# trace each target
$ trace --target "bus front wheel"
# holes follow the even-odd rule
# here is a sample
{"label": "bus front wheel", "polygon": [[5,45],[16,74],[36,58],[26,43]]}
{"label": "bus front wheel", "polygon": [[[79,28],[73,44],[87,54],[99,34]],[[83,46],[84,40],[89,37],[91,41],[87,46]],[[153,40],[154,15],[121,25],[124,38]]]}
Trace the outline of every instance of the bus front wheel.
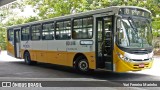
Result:
{"label": "bus front wheel", "polygon": [[31,65],[36,64],[36,61],[31,61],[30,55],[29,52],[25,52],[24,57],[25,62],[26,64]]}
{"label": "bus front wheel", "polygon": [[75,64],[76,69],[79,71],[84,72],[88,72],[89,70],[89,65],[86,58],[82,56],[81,56],[77,58]]}

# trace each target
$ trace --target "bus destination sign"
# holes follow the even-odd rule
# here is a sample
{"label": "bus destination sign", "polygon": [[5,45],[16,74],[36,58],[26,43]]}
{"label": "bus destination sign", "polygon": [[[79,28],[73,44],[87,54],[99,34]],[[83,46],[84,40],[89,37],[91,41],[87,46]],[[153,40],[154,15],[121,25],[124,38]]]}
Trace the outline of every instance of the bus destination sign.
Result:
{"label": "bus destination sign", "polygon": [[143,17],[150,18],[150,13],[144,10],[135,8],[122,8],[119,10],[119,14],[124,15],[128,15],[139,16]]}

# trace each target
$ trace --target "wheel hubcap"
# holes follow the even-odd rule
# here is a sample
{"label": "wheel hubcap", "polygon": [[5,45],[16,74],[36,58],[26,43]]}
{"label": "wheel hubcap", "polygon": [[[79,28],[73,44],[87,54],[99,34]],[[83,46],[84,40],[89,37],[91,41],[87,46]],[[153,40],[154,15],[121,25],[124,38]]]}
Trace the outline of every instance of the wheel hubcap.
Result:
{"label": "wheel hubcap", "polygon": [[88,63],[85,61],[80,61],[78,67],[79,65],[80,70],[85,71],[87,71],[88,67]]}

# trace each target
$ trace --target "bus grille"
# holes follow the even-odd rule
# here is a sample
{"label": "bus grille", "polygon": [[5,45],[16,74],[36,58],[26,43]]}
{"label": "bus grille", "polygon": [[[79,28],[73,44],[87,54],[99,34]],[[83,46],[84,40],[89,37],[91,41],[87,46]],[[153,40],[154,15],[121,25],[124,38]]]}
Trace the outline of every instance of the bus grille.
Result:
{"label": "bus grille", "polygon": [[148,54],[148,51],[147,50],[143,50],[139,51],[135,50],[130,53],[135,54]]}
{"label": "bus grille", "polygon": [[134,61],[148,61],[150,59],[131,59]]}

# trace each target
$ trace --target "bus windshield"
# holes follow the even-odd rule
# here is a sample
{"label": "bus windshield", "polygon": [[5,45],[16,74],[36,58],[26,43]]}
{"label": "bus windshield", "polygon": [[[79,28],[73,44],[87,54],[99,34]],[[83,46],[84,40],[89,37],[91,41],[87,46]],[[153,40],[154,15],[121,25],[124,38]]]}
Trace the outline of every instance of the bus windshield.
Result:
{"label": "bus windshield", "polygon": [[144,18],[135,18],[129,17],[127,18],[122,18],[121,21],[121,27],[118,31],[118,44],[123,47],[128,48],[143,48],[152,47],[152,34],[150,22],[148,19]]}

